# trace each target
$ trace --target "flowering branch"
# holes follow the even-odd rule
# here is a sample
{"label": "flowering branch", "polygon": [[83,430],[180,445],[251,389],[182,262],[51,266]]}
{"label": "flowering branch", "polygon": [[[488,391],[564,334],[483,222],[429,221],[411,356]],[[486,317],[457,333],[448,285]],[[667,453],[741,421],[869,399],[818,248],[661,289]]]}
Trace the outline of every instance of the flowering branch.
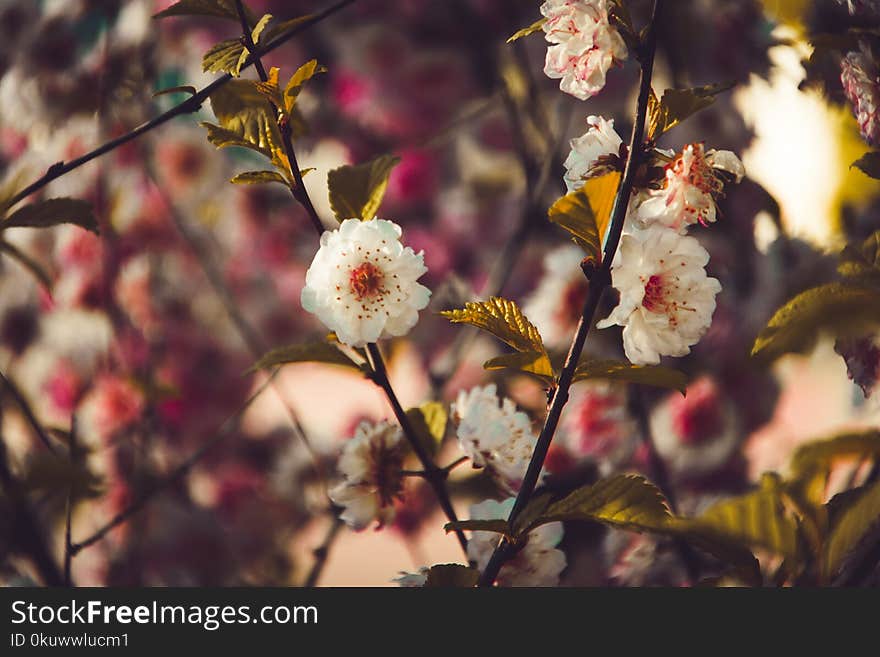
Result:
{"label": "flowering branch", "polygon": [[[191,97],[156,117],[83,155],[68,162],[58,162],[49,167],[45,174],[13,196],[6,205],[10,207],[43,188],[51,182],[95,159],[112,151],[178,116],[197,112],[203,103],[217,90],[234,78],[231,74],[226,73],[195,93]],[[339,0],[338,2],[306,19],[269,42],[263,47],[253,49],[242,66],[241,71],[254,64],[259,57],[275,50],[292,38],[356,1],[354,0]],[[291,159],[291,165],[296,168],[295,162]],[[297,170],[295,178],[299,175]]]}
{"label": "flowering branch", "polygon": [[[611,215],[609,230],[600,267],[593,272],[590,278],[587,299],[565,362],[554,390],[546,419],[508,521],[511,525],[531,499],[563,409],[568,400],[570,387],[600,300],[602,295],[611,282],[611,267],[621,236],[639,159],[642,154],[656,43],[655,25],[663,0],[654,0],[651,19],[640,52],[641,73],[636,115],[629,143],[628,156],[621,182],[616,195]],[[492,586],[502,566],[513,553],[515,545],[503,538],[483,572],[479,582],[479,586]]]}

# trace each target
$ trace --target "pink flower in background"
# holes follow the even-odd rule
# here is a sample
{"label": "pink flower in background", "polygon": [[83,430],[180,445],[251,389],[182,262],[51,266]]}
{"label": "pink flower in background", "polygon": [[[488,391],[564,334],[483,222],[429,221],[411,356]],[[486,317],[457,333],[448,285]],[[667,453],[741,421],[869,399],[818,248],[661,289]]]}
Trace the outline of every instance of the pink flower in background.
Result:
{"label": "pink flower in background", "polygon": [[862,43],[861,50],[848,52],[841,62],[841,81],[844,91],[859,125],[861,134],[866,141],[873,146],[880,146],[880,69],[872,51],[868,46]]}
{"label": "pink flower in background", "polygon": [[607,382],[595,381],[578,384],[572,388],[568,407],[563,415],[560,438],[571,455],[578,459],[589,458],[602,464],[606,469],[615,463],[622,461],[632,450],[636,428],[627,411],[625,389]]}
{"label": "pink flower in background", "polygon": [[581,248],[573,244],[566,244],[548,252],[543,259],[544,273],[537,287],[526,299],[523,306],[523,312],[539,330],[546,345],[557,348],[565,348],[570,341],[582,312],[588,289],[588,284],[580,265],[585,255]]}
{"label": "pink flower in background", "polygon": [[120,431],[138,421],[144,409],[145,399],[142,391],[129,379],[116,375],[107,374],[99,378],[89,396],[94,404],[94,421],[97,429],[105,439],[111,438]]}

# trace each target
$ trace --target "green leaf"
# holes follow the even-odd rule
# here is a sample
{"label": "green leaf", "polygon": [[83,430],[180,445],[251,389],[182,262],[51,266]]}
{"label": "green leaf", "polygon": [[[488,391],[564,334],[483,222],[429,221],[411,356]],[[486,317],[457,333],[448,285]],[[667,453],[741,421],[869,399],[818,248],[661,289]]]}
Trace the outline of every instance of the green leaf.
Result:
{"label": "green leaf", "polygon": [[546,18],[542,18],[529,26],[519,30],[507,39],[506,43],[511,43],[521,38],[542,30],[543,26],[547,20]]}
{"label": "green leaf", "polygon": [[502,519],[472,519],[445,523],[444,528],[447,533],[458,530],[469,531],[485,531],[497,533],[507,536],[512,536],[510,528],[506,520]]}
{"label": "green leaf", "polygon": [[0,251],[6,254],[15,260],[32,274],[47,289],[51,289],[52,285],[52,279],[44,267],[38,262],[30,256],[22,251],[12,244],[4,241],[0,241]]}
{"label": "green leaf", "polygon": [[229,82],[210,95],[212,109],[222,128],[233,133],[239,139],[270,158],[275,150],[281,150],[281,140],[273,108],[260,91],[253,80],[236,79]]}
{"label": "green leaf", "polygon": [[600,522],[615,527],[637,531],[655,531],[666,532],[670,530],[672,518],[665,500],[659,490],[642,476],[623,474],[604,479],[594,484],[581,487],[562,499],[549,505],[544,512],[532,523],[532,527],[554,521],[587,520]]}
{"label": "green leaf", "polygon": [[202,68],[204,72],[223,73],[229,73],[237,77],[247,55],[247,50],[239,38],[235,38],[222,41],[216,44],[202,57]]}
{"label": "green leaf", "polygon": [[511,369],[535,376],[543,382],[551,385],[556,377],[550,360],[546,352],[538,351],[529,351],[504,354],[486,361],[483,365],[484,369],[491,370]]}
{"label": "green leaf", "polygon": [[247,373],[290,363],[315,362],[348,367],[360,371],[361,367],[334,345],[324,342],[314,342],[287,346],[272,350],[263,356],[249,369]]}
{"label": "green leaf", "polygon": [[875,151],[871,152],[868,152],[851,164],[850,168],[855,167],[857,168],[870,177],[876,179],[880,179],[880,151]]}
{"label": "green leaf", "polygon": [[688,382],[688,375],[678,370],[662,366],[640,366],[621,361],[601,360],[583,360],[576,367],[573,382],[590,379],[603,379],[628,383],[646,385],[680,391],[684,395]]}
{"label": "green leaf", "polygon": [[96,234],[100,231],[97,222],[92,212],[91,205],[87,202],[82,200],[69,198],[55,198],[33,203],[17,209],[0,224],[0,230],[15,227],[45,228],[67,223],[77,225]]}
{"label": "green leaf", "polygon": [[798,561],[798,528],[795,520],[784,508],[782,483],[777,475],[768,473],[763,476],[758,490],[716,503],[697,518],[682,522],[689,533],[728,542],[737,543],[751,548],[758,547],[772,551],[793,562]]}
{"label": "green leaf", "polygon": [[866,487],[862,493],[844,509],[836,515],[836,520],[827,539],[822,561],[822,574],[825,581],[839,571],[846,558],[859,544],[868,532],[880,523],[880,480]]}
{"label": "green leaf", "polygon": [[463,323],[475,326],[492,334],[516,350],[522,352],[537,352],[547,354],[538,329],[528,320],[514,301],[498,297],[492,297],[487,301],[467,302],[464,309],[444,311],[439,313],[454,323]]}
{"label": "green leaf", "polygon": [[268,23],[272,20],[273,16],[267,13],[262,16],[252,30],[251,35],[252,41],[256,44],[260,44],[260,38]]}
{"label": "green leaf", "polygon": [[765,329],[758,335],[752,348],[752,355],[767,360],[773,360],[786,353],[803,352],[811,347],[821,331],[828,332],[834,337],[843,337],[866,334],[880,323],[880,290],[844,282],[835,282],[810,289],[797,295],[776,311]]}
{"label": "green leaf", "polygon": [[350,218],[369,220],[374,218],[384,196],[391,171],[401,158],[388,155],[382,155],[375,159],[359,165],[348,165],[332,170],[328,174],[328,181],[330,204],[337,218],[340,222]]}
{"label": "green leaf", "polygon": [[[173,5],[164,10],[157,13],[152,17],[156,19],[177,16],[201,16],[227,19],[239,22],[239,17],[233,0],[180,0]],[[253,14],[245,7],[246,15],[252,23]]]}
{"label": "green leaf", "polygon": [[609,224],[611,213],[621,176],[620,172],[613,171],[600,176],[588,179],[581,188],[557,200],[549,210],[548,215],[550,221],[557,224],[570,233],[577,244],[582,247],[589,257],[597,262],[601,261],[602,243]]}
{"label": "green leaf", "polygon": [[818,468],[824,469],[830,467],[836,459],[880,459],[880,431],[876,430],[867,431],[842,434],[828,439],[811,442],[800,446],[795,452],[791,459],[790,469],[794,478],[799,478],[804,475],[808,475]]}
{"label": "green leaf", "polygon": [[514,522],[512,529],[515,538],[520,536],[537,521],[546,510],[550,503],[553,497],[551,493],[544,493],[533,497],[517,516]]}
{"label": "green leaf", "polygon": [[279,172],[266,170],[262,171],[251,171],[239,173],[229,180],[234,184],[249,184],[280,183],[288,187],[288,182]]}
{"label": "green leaf", "polygon": [[446,587],[469,588],[475,587],[479,579],[479,571],[474,568],[458,564],[440,564],[431,567],[428,572],[425,587]]}
{"label": "green leaf", "polygon": [[235,147],[239,147],[253,150],[263,155],[268,155],[264,150],[257,145],[245,140],[234,132],[208,122],[201,122],[200,125],[206,128],[208,133],[207,138],[210,143],[218,148]]}
{"label": "green leaf", "polygon": [[65,455],[42,452],[33,457],[28,464],[22,482],[25,489],[32,492],[55,492],[65,495],[71,490],[74,498],[82,498],[97,497],[103,492],[102,479],[88,469],[86,463],[80,460],[72,460]]}
{"label": "green leaf", "polygon": [[861,245],[848,245],[841,251],[838,272],[843,276],[852,278],[877,279],[880,275],[880,231],[876,231],[863,241]]}
{"label": "green leaf", "polygon": [[686,89],[666,89],[659,101],[652,89],[649,97],[648,112],[648,139],[652,141],[690,116],[712,104],[716,95],[732,88],[734,84],[724,84],[720,85],[710,85]]}
{"label": "green leaf", "polygon": [[326,67],[319,65],[315,59],[313,59],[300,66],[290,79],[285,87],[283,95],[285,111],[291,113],[298,97],[305,83],[311,79],[316,75],[327,71]]}
{"label": "green leaf", "polygon": [[407,410],[406,414],[418,438],[429,453],[436,454],[445,435],[448,419],[448,415],[445,405],[439,402],[426,402],[419,406]]}
{"label": "green leaf", "polygon": [[278,37],[282,36],[292,29],[305,22],[312,19],[314,17],[313,13],[287,20],[268,27],[262,33],[261,38],[263,43],[270,43]]}

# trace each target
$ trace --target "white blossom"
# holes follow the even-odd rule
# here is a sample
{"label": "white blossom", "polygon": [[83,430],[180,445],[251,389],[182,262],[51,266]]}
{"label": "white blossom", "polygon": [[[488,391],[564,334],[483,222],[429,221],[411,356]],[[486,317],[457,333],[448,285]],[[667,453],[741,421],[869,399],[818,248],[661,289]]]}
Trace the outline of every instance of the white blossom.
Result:
{"label": "white blossom", "polygon": [[[528,534],[526,545],[510,560],[503,565],[496,580],[499,586],[553,586],[559,583],[559,575],[566,566],[565,554],[556,547],[562,539],[563,531],[562,523],[554,522],[536,528]],[[483,531],[473,531],[469,540],[467,553],[470,560],[474,561],[481,571],[486,567],[499,540],[498,533]],[[514,504],[514,498],[509,498],[503,502],[488,500],[470,507],[470,519],[507,519]]]}
{"label": "white blossom", "polygon": [[548,77],[561,80],[559,89],[585,101],[599,92],[605,86],[606,74],[611,66],[626,59],[627,48],[619,32],[609,23],[609,3],[605,0],[547,0],[541,7],[541,12],[547,19],[543,26],[546,40],[551,44],[548,48],[544,71]]}
{"label": "white blossom", "polygon": [[538,328],[546,345],[555,348],[566,347],[570,341],[582,312],[588,288],[587,281],[579,265],[585,256],[582,250],[571,242],[547,252],[544,258],[544,274],[535,290],[524,301],[523,312]]}
{"label": "white blossom", "polygon": [[401,228],[393,222],[380,219],[364,221],[349,219],[342,222],[338,229],[327,231],[321,236],[320,247],[306,275],[306,283],[301,296],[303,308],[316,315],[330,329],[336,332],[340,342],[357,347],[362,347],[381,338],[404,335],[417,323],[418,311],[427,306],[431,292],[416,280],[427,271],[422,254],[400,243]]}
{"label": "white blossom", "polygon": [[647,191],[647,198],[640,203],[636,211],[636,218],[642,225],[659,224],[682,231],[688,226],[698,222],[704,225],[716,221],[716,199],[723,191],[724,181],[718,172],[728,172],[738,184],[744,175],[744,167],[738,157],[730,151],[705,150],[702,143],[688,144],[682,151],[666,168],[666,176],[661,189]]}
{"label": "white blossom", "polygon": [[588,129],[586,133],[570,141],[571,150],[564,164],[566,171],[564,178],[568,193],[572,192],[581,187],[590,170],[602,156],[613,155],[618,155],[623,141],[614,128],[614,121],[605,119],[600,116],[591,115],[587,117]]}
{"label": "white blossom", "polygon": [[461,391],[451,408],[453,417],[457,424],[457,436],[461,449],[471,460],[474,467],[486,467],[496,482],[506,493],[513,494],[518,490],[529,464],[537,439],[532,429],[532,424],[528,414],[517,410],[514,402],[508,398],[499,399],[495,383],[484,387],[476,387],[468,391]]}
{"label": "white blossom", "polygon": [[384,421],[376,424],[364,421],[358,426],[354,436],[345,445],[337,466],[344,480],[329,491],[329,497],[336,504],[345,508],[339,517],[349,526],[358,531],[365,529],[375,520],[380,527],[392,521],[395,515],[393,502],[402,490],[402,467],[405,454],[405,447],[399,427]]}
{"label": "white blossom", "polygon": [[722,287],[717,280],[707,276],[704,268],[710,257],[697,240],[662,226],[653,226],[623,236],[618,255],[612,268],[612,284],[620,293],[620,302],[608,317],[597,324],[599,329],[615,325],[623,326],[623,345],[627,357],[633,364],[657,364],[662,355],[685,356],[709,328],[716,304],[715,297]]}

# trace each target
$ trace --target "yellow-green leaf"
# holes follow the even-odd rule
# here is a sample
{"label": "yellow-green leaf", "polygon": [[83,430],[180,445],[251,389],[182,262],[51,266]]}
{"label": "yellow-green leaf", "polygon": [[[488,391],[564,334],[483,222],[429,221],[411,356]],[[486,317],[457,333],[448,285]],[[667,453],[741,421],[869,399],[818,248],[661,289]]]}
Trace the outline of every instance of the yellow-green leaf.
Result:
{"label": "yellow-green leaf", "polygon": [[753,548],[758,547],[774,552],[793,562],[798,560],[798,530],[796,520],[785,510],[782,483],[778,476],[765,473],[758,490],[715,503],[700,516],[683,523],[689,532]]}
{"label": "yellow-green leaf", "polygon": [[284,89],[284,102],[285,112],[291,113],[299,94],[306,82],[316,75],[327,71],[326,67],[318,65],[317,60],[313,59],[300,66],[290,79]]}
{"label": "yellow-green leaf", "polygon": [[325,342],[314,342],[310,343],[292,345],[272,350],[260,358],[247,372],[252,372],[291,363],[315,362],[341,366],[352,368],[361,371],[360,366],[353,361],[336,346]]}
{"label": "yellow-green leaf", "polygon": [[678,370],[662,366],[640,366],[621,361],[601,360],[583,360],[576,367],[573,382],[590,379],[602,379],[665,388],[679,391],[684,395],[688,382],[688,375]]}
{"label": "yellow-green leaf", "polygon": [[330,204],[336,217],[340,222],[350,218],[369,220],[374,218],[386,191],[390,172],[401,159],[388,155],[383,155],[371,161],[358,165],[346,165],[330,171],[328,175],[328,181]]}
{"label": "yellow-green leaf", "polygon": [[672,519],[666,501],[658,489],[642,476],[623,474],[604,479],[594,484],[577,489],[564,498],[550,505],[533,525],[555,521],[574,520],[592,520],[615,527],[637,531],[669,531]]}
{"label": "yellow-green leaf", "polygon": [[479,571],[474,568],[458,564],[440,564],[431,567],[428,572],[425,587],[444,587],[471,588],[477,585],[479,577]]}
{"label": "yellow-green leaf", "polygon": [[542,18],[529,26],[519,30],[506,40],[507,43],[511,43],[521,38],[542,30],[543,26],[547,20],[546,18]]}
{"label": "yellow-green leaf", "polygon": [[826,332],[835,337],[857,336],[867,334],[880,323],[880,289],[844,282],[835,282],[810,289],[797,295],[777,310],[766,327],[757,337],[752,349],[752,355],[767,360],[773,360],[786,353],[807,351],[821,332]]}
{"label": "yellow-green leaf", "polygon": [[241,140],[252,145],[260,152],[271,158],[273,150],[280,149],[281,140],[274,111],[269,101],[263,96],[253,80],[236,79],[229,82],[215,91],[210,97],[212,109],[221,127],[235,134]]}
{"label": "yellow-green leaf", "polygon": [[648,139],[653,140],[695,113],[711,105],[716,95],[733,87],[732,83],[722,85],[710,85],[686,89],[666,89],[659,101],[652,89],[649,97],[648,114]]}
{"label": "yellow-green leaf", "polygon": [[865,154],[851,164],[851,168],[856,167],[868,176],[875,179],[880,179],[880,151],[866,152]]}
{"label": "yellow-green leaf", "polygon": [[486,361],[483,365],[484,369],[489,370],[511,369],[535,376],[547,384],[551,384],[556,377],[550,360],[546,352],[538,351],[528,351],[504,354]]}
{"label": "yellow-green leaf", "polygon": [[254,27],[251,33],[252,41],[256,44],[260,44],[260,38],[268,23],[272,20],[273,16],[267,13],[263,15]]}
{"label": "yellow-green leaf", "polygon": [[880,522],[880,480],[870,485],[853,501],[844,509],[837,514],[836,519],[826,543],[822,563],[822,573],[825,581],[836,573],[843,564],[846,558],[859,543],[866,534]]}
{"label": "yellow-green leaf", "polygon": [[406,411],[413,429],[424,447],[432,454],[436,453],[440,446],[445,435],[448,418],[446,407],[441,402],[426,402],[419,406]]}
{"label": "yellow-green leaf", "polygon": [[601,258],[602,243],[606,234],[621,175],[619,171],[613,171],[600,176],[588,179],[581,188],[557,200],[548,211],[550,221],[559,225],[571,234],[575,242],[579,244],[591,258],[598,262]]}
{"label": "yellow-green leaf", "polygon": [[233,38],[224,40],[216,44],[203,56],[202,63],[202,68],[204,72],[225,73],[229,73],[235,76],[239,75],[241,66],[243,62],[242,55],[244,52],[246,58],[246,49],[239,38]]}
{"label": "yellow-green leaf", "polygon": [[287,20],[267,27],[261,35],[262,42],[268,44],[304,22],[312,19],[314,17],[313,13]]}
{"label": "yellow-green leaf", "polygon": [[546,353],[543,341],[537,328],[528,320],[514,301],[498,297],[492,297],[487,301],[467,302],[464,309],[444,311],[440,313],[452,322],[469,324],[491,333],[517,351]]}
{"label": "yellow-green leaf", "polygon": [[800,446],[795,452],[791,460],[791,470],[793,478],[798,478],[817,469],[830,467],[835,460],[842,459],[880,459],[880,431],[874,430],[842,434],[828,439],[811,442]]}
{"label": "yellow-green leaf", "polygon": [[33,457],[28,463],[23,479],[23,485],[26,490],[34,492],[62,492],[65,496],[70,489],[74,498],[98,497],[103,491],[103,483],[101,477],[92,472],[83,460],[71,460],[68,456],[46,452],[41,452]]}
{"label": "yellow-green leaf", "polygon": [[239,173],[229,180],[234,184],[247,184],[280,183],[287,186],[288,182],[279,172],[266,170],[262,171],[252,171]]}
{"label": "yellow-green leaf", "polygon": [[[155,14],[152,18],[162,18],[176,16],[201,16],[227,19],[239,22],[239,18],[235,4],[235,0],[181,0],[162,11]],[[253,15],[246,7],[245,12],[249,20],[253,21]]]}
{"label": "yellow-green leaf", "polygon": [[97,234],[99,230],[97,222],[92,212],[91,205],[84,200],[69,198],[55,198],[36,202],[22,207],[12,212],[0,225],[0,230],[15,227],[45,228],[67,223],[76,225]]}
{"label": "yellow-green leaf", "polygon": [[841,275],[849,277],[877,279],[880,275],[880,231],[876,231],[859,245],[847,245],[840,254],[840,262],[837,269]]}
{"label": "yellow-green leaf", "polygon": [[240,147],[253,150],[264,155],[268,155],[264,150],[257,145],[245,140],[235,132],[207,122],[202,122],[199,124],[207,129],[207,138],[209,142],[217,148],[236,147]]}

